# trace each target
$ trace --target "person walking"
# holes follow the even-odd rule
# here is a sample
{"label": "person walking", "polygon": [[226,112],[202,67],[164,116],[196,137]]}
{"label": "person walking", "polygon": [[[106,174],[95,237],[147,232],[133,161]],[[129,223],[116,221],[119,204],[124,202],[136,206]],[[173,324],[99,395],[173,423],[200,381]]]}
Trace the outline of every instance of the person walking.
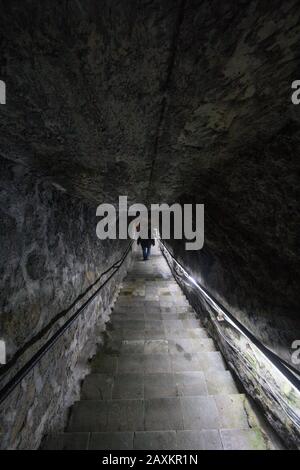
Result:
{"label": "person walking", "polygon": [[141,246],[143,254],[143,257],[144,261],[148,260],[151,250],[151,246],[154,246],[155,244],[155,240],[152,238],[142,239],[140,236],[137,241],[137,244]]}

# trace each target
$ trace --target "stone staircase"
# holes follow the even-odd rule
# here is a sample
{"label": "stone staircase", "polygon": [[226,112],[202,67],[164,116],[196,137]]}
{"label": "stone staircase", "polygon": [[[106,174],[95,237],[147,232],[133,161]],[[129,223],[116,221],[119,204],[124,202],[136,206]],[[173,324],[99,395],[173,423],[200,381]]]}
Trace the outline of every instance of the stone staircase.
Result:
{"label": "stone staircase", "polygon": [[122,287],[106,331],[105,344],[91,362],[91,373],[84,380],[80,400],[72,407],[66,432],[50,436],[43,443],[43,449],[136,449],[153,450],[222,449],[272,449],[273,444],[262,427],[249,401],[238,389],[222,357],[173,278],[166,262],[156,247],[149,261],[144,262],[137,258]]}

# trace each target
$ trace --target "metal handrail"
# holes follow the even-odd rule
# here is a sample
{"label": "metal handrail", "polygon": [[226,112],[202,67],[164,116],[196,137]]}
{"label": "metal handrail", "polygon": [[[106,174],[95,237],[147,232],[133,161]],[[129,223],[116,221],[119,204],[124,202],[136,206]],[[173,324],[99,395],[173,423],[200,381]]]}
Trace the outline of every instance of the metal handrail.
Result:
{"label": "metal handrail", "polygon": [[300,372],[272,351],[270,350],[259,340],[223,306],[202,286],[192,278],[192,277],[175,258],[160,238],[159,241],[163,247],[186,275],[192,280],[194,284],[201,292],[206,301],[215,309],[217,309],[222,312],[229,323],[246,336],[272,363],[300,392],[300,380],[296,376],[300,377]]}
{"label": "metal handrail", "polygon": [[[0,391],[0,406],[23,379],[35,366],[42,358],[53,346],[62,335],[74,322],[77,318],[86,308],[99,293],[102,289],[110,280],[122,265],[131,249],[134,240],[132,240],[122,256],[113,266],[115,266],[114,271],[110,275],[83,304],[50,338],[46,342],[24,365],[9,381]],[[105,273],[109,272],[111,268],[109,268]],[[101,278],[103,274],[99,277]]]}

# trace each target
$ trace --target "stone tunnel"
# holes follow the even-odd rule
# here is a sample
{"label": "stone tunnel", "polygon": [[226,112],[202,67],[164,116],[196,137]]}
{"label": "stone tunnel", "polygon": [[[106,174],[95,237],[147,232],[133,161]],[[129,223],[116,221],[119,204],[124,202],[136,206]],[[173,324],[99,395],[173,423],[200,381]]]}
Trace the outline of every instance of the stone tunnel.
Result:
{"label": "stone tunnel", "polygon": [[[254,0],[130,0],[18,1],[0,2],[0,78],[5,96],[0,105],[0,218],[1,222],[0,267],[1,278],[0,313],[0,447],[4,449],[300,449],[299,205],[300,102],[299,79],[300,4],[295,0],[266,2]],[[182,209],[199,205],[204,209],[204,243],[199,250],[186,250],[186,237],[163,237],[159,223],[148,260],[144,260],[136,239],[120,237],[100,239],[96,234],[98,205],[110,204],[120,221],[119,196],[127,196],[128,205],[175,204]]]}

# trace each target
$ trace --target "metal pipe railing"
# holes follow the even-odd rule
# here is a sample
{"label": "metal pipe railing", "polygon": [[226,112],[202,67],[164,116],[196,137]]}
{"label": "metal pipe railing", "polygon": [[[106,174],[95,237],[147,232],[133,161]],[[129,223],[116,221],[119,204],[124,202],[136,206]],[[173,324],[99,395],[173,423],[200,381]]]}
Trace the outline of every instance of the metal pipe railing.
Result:
{"label": "metal pipe railing", "polygon": [[215,310],[222,313],[225,320],[232,326],[246,337],[248,341],[252,342],[272,363],[300,392],[300,372],[295,368],[269,349],[262,343],[243,325],[224,307],[202,286],[192,278],[192,277],[175,258],[160,238],[159,241],[163,248],[162,252],[166,258],[163,250],[166,250],[169,255],[199,291],[206,302]]}
{"label": "metal pipe railing", "polygon": [[131,249],[134,240],[132,240],[122,256],[122,257],[100,276],[98,280],[112,269],[115,269],[110,275],[83,304],[46,342],[24,365],[8,382],[0,391],[0,403],[1,405],[17,386],[35,366],[42,358],[54,345],[67,329],[74,323],[77,318],[95,298],[103,288],[112,278],[122,265]]}

